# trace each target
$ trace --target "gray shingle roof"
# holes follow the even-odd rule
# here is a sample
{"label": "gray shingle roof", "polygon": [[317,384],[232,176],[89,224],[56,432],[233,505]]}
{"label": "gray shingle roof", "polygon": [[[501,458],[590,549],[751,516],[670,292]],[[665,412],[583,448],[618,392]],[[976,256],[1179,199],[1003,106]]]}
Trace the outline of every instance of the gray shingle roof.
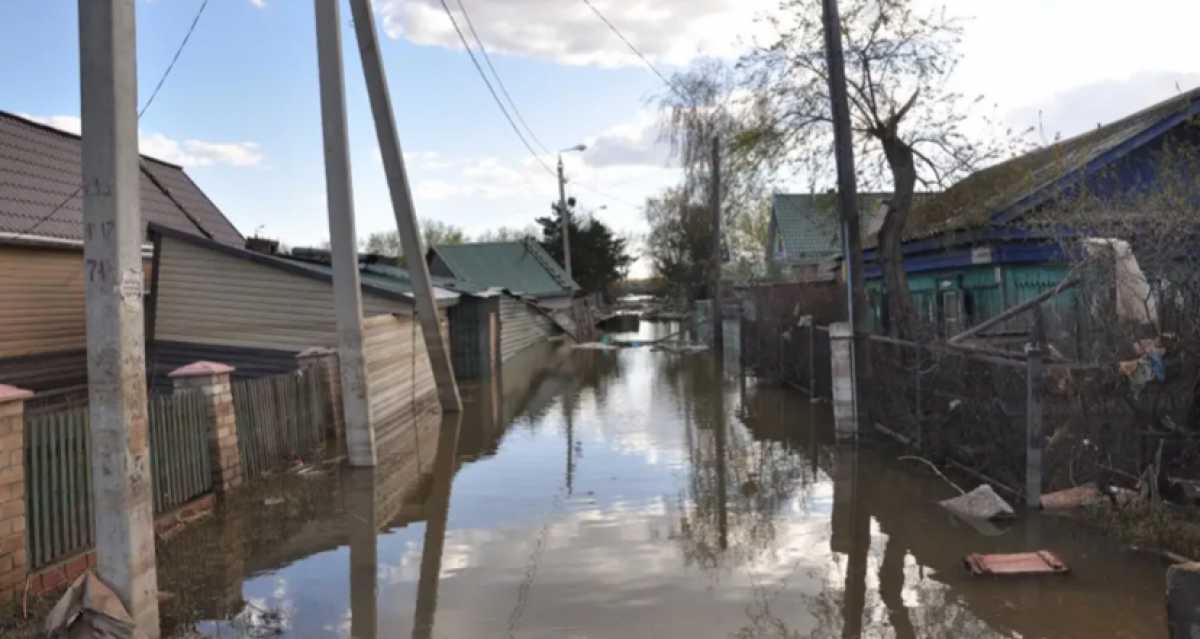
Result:
{"label": "gray shingle roof", "polygon": [[[79,136],[43,125],[0,110],[0,232],[70,240],[82,240],[82,193],[76,193],[81,181],[81,144]],[[241,247],[244,241],[242,235],[178,166],[142,156],[140,178],[141,203],[144,222],[211,238],[224,244]],[[55,207],[65,201],[64,205],[55,212]]]}
{"label": "gray shingle roof", "polygon": [[579,287],[541,246],[530,237],[520,241],[436,246],[430,249],[430,256],[438,256],[450,271],[447,275],[454,278],[456,287],[467,292],[495,288],[503,288],[515,293],[539,297],[573,294]]}

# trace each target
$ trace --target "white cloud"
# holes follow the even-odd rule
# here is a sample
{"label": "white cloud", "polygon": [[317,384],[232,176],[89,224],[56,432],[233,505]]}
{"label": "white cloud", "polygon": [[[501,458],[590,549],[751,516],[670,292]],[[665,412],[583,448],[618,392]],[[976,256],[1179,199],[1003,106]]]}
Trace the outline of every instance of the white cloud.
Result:
{"label": "white cloud", "polygon": [[[572,65],[626,66],[643,64],[627,47],[582,1],[509,0],[494,2],[464,0],[474,25],[490,51],[534,57]],[[776,0],[593,0],[594,5],[644,54],[656,62],[681,65],[700,55],[724,57],[736,56],[740,49],[736,39],[762,28],[754,22],[757,15],[776,6]],[[375,2],[385,33],[393,39],[404,38],[418,44],[460,48],[460,42],[439,0],[383,0]],[[462,13],[455,7],[455,17],[463,31],[470,36]]]}
{"label": "white cloud", "polygon": [[251,4],[257,8],[261,9],[266,6],[266,0],[249,0]]}
{"label": "white cloud", "polygon": [[589,166],[598,168],[628,166],[646,166],[661,167],[667,164],[669,157],[669,145],[660,140],[658,114],[650,110],[643,110],[631,121],[613,126],[597,136],[589,140],[585,160]]}
{"label": "white cloud", "polygon": [[[188,168],[214,166],[221,165],[239,167],[255,166],[262,163],[264,156],[260,146],[254,142],[216,142],[194,139],[177,140],[161,133],[148,134],[139,131],[139,150],[145,155]],[[77,135],[81,134],[81,119],[77,116],[63,115],[39,116],[20,114],[26,118]]]}

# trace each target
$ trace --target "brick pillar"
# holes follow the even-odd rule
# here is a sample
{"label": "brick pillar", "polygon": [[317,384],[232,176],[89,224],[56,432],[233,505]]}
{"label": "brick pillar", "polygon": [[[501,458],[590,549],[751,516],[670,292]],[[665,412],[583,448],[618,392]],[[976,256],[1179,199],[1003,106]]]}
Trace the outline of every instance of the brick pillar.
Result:
{"label": "brick pillar", "polygon": [[855,373],[853,368],[854,356],[854,337],[851,325],[847,322],[830,323],[832,393],[836,438],[841,439],[852,439],[858,436],[859,419],[855,398],[857,391]]}
{"label": "brick pillar", "polygon": [[229,375],[236,369],[225,364],[203,361],[199,361],[172,371],[169,375],[177,391],[199,390],[208,400],[211,423],[209,437],[215,493],[224,494],[241,485],[242,479],[235,415]]}
{"label": "brick pillar", "polygon": [[0,603],[5,603],[21,592],[27,575],[25,501],[24,436],[24,401],[33,395],[30,391],[6,385],[0,384]]}
{"label": "brick pillar", "polygon": [[320,347],[313,347],[303,351],[296,356],[298,367],[304,370],[318,369],[327,381],[329,412],[327,416],[330,431],[336,442],[336,450],[345,451],[345,438],[346,430],[342,399],[342,389],[339,357],[335,349]]}

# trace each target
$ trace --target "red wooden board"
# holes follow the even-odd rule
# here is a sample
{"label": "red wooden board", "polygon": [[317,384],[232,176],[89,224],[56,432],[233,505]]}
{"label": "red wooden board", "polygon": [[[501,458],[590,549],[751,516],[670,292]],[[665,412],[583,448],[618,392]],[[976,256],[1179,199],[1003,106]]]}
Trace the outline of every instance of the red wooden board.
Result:
{"label": "red wooden board", "polygon": [[1050,551],[1041,550],[1034,552],[1003,554],[969,554],[964,559],[965,566],[972,573],[978,575],[1026,575],[1059,574],[1069,572],[1069,567]]}

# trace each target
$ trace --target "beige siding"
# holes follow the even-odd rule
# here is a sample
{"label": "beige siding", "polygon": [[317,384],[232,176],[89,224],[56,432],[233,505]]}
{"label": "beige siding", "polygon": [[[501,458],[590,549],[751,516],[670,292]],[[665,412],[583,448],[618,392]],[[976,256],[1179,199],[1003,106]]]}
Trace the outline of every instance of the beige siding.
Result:
{"label": "beige siding", "polygon": [[392,445],[392,440],[411,432],[419,421],[420,416],[432,410],[441,411],[437,400],[436,386],[420,327],[411,317],[385,315],[369,318],[364,321],[370,408],[376,432],[377,445],[381,451]]}
{"label": "beige siding", "polygon": [[[301,350],[308,347],[337,345],[332,286],[328,282],[168,237],[163,237],[158,286],[156,340],[283,350]],[[365,293],[363,300],[365,316],[408,311],[408,303]]]}
{"label": "beige siding", "polygon": [[84,349],[86,345],[85,322],[85,300],[82,257],[81,251],[0,246],[0,358]]}
{"label": "beige siding", "polygon": [[522,301],[505,295],[500,301],[500,336],[501,362],[507,361],[520,352],[556,333],[556,328],[552,321]]}

